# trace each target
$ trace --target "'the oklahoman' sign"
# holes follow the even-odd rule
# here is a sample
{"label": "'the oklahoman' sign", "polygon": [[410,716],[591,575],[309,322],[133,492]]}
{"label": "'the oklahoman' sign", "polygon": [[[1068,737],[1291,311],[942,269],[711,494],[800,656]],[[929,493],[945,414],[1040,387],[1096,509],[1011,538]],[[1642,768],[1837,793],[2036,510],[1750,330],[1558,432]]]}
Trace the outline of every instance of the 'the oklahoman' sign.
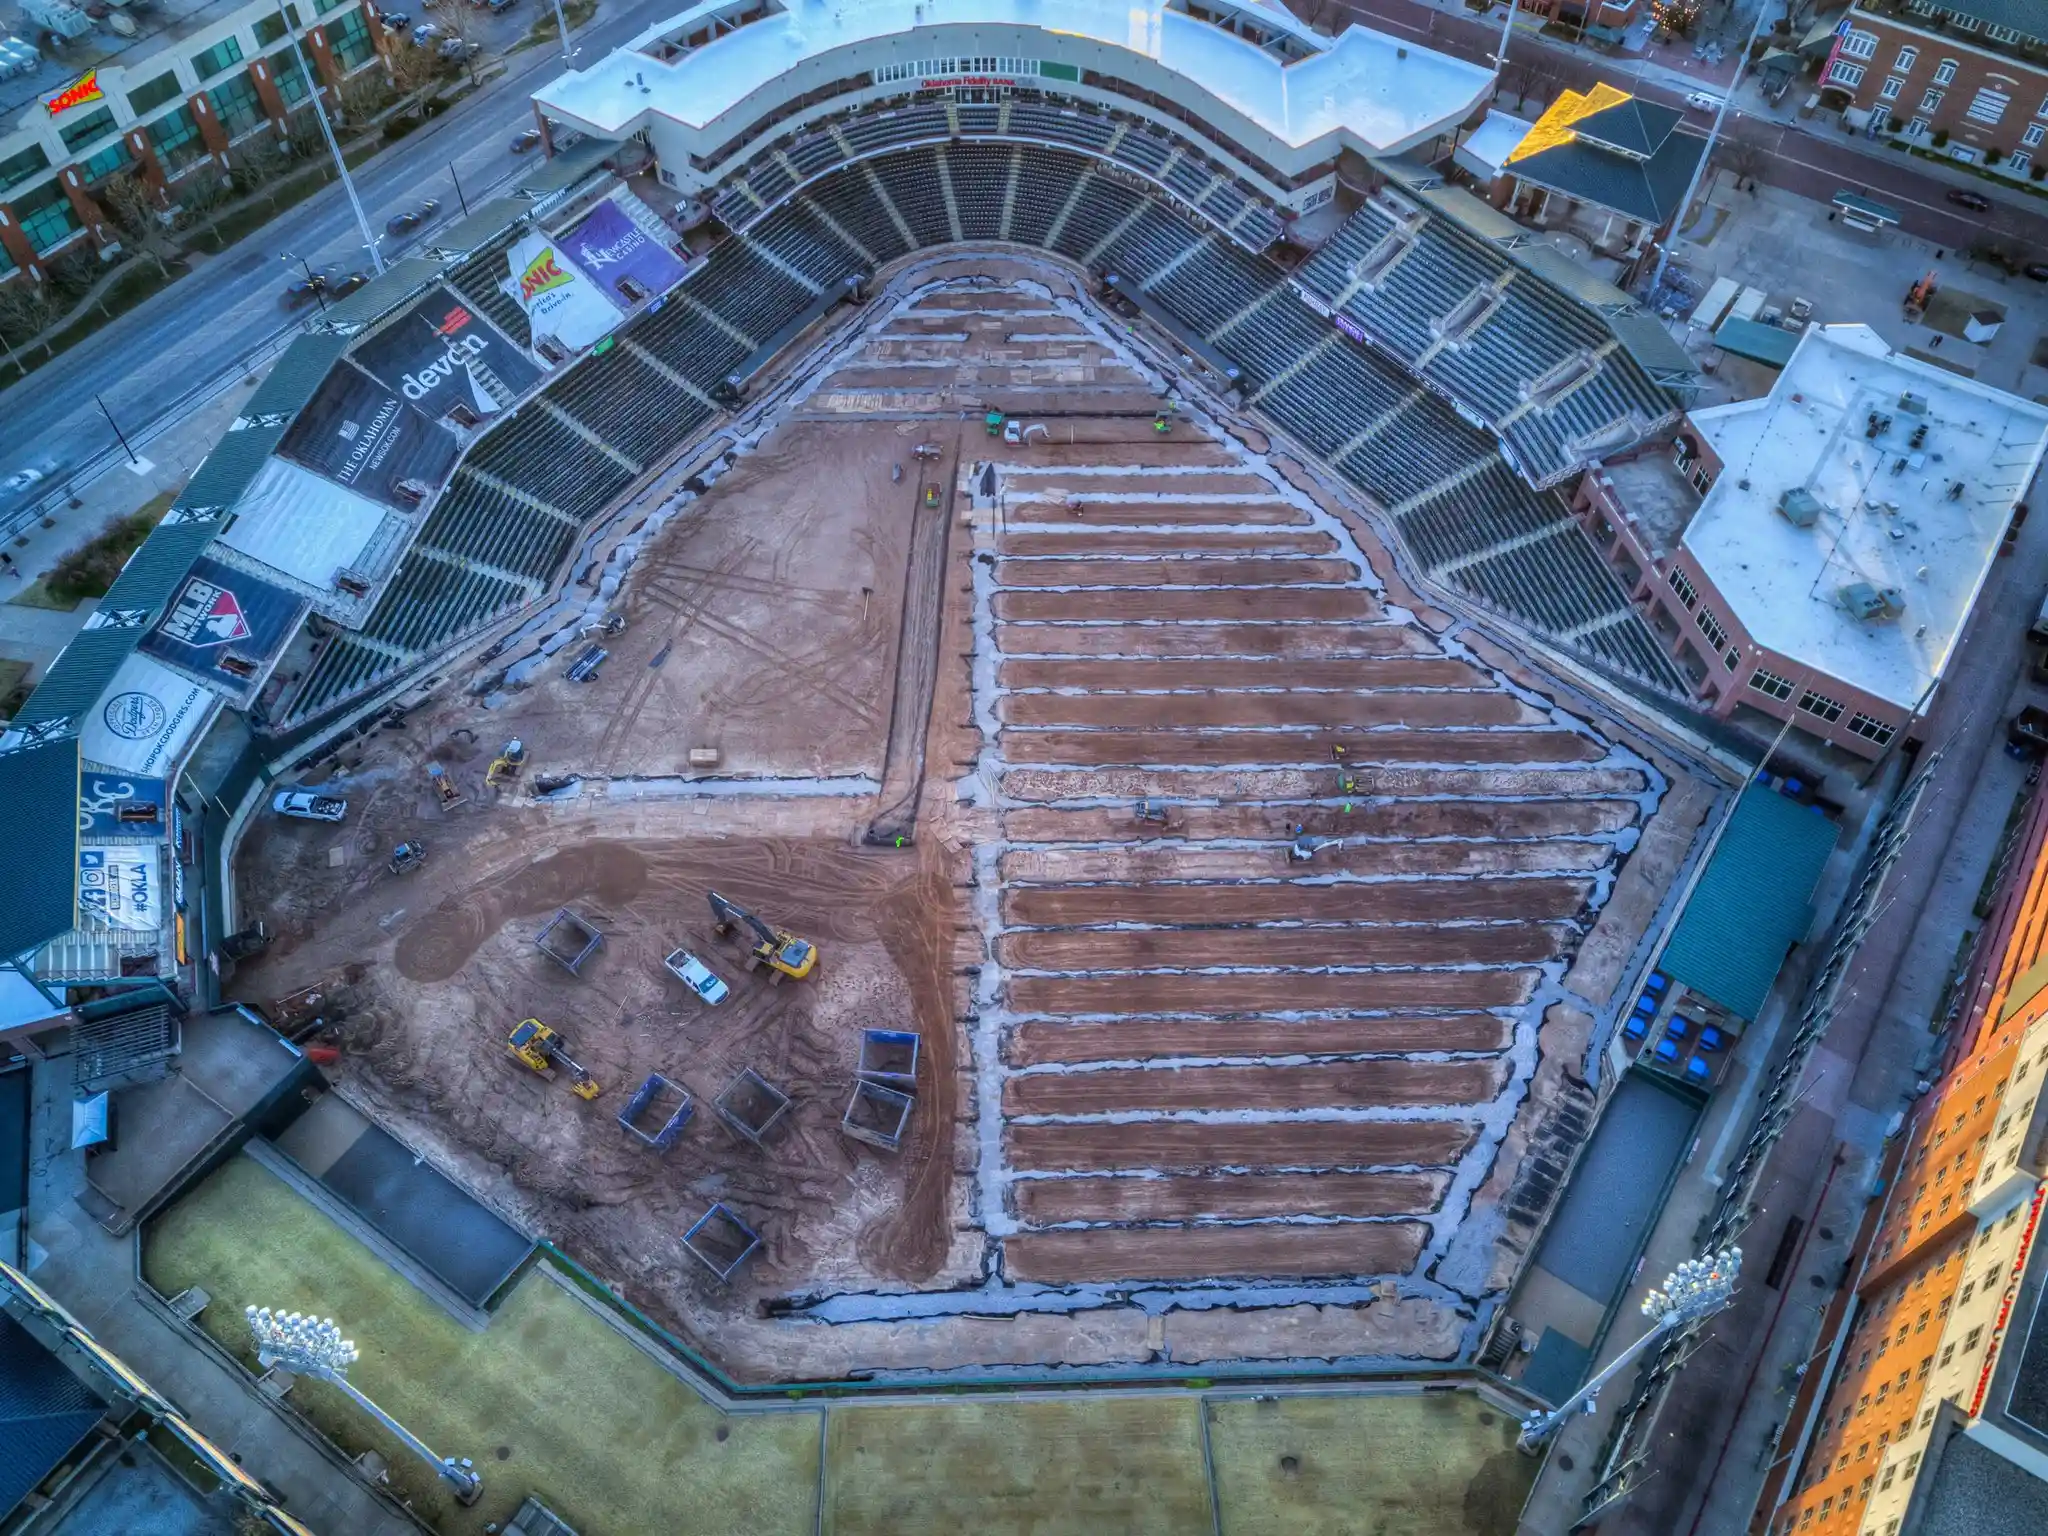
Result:
{"label": "'the oklahoman' sign", "polygon": [[74,107],[103,100],[105,95],[97,80],[97,68],[88,70],[77,79],[53,96],[45,99],[44,106],[53,117]]}

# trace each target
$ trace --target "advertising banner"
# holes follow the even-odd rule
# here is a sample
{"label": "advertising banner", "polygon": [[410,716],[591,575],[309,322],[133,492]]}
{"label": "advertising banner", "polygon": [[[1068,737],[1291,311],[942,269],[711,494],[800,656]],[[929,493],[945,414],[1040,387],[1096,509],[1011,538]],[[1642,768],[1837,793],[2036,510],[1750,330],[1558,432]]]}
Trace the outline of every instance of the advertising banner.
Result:
{"label": "advertising banner", "polygon": [[435,421],[459,406],[481,417],[499,408],[478,377],[480,370],[495,376],[515,396],[537,381],[541,374],[535,363],[448,288],[436,286],[420,298],[409,311],[361,344],[351,355],[354,362]]}
{"label": "advertising banner", "polygon": [[654,240],[630,220],[614,200],[600,202],[585,219],[557,240],[559,247],[571,263],[623,311],[663,293],[682,280],[686,268],[670,249]]}
{"label": "advertising banner", "polygon": [[81,916],[85,926],[151,933],[160,930],[164,915],[157,847],[139,847],[82,849],[79,855],[78,899]]}
{"label": "advertising banner", "polygon": [[309,605],[305,597],[201,556],[155,626],[145,635],[140,649],[187,672],[201,676],[236,702],[248,700],[268,663],[289,640]]}
{"label": "advertising banner", "polygon": [[505,290],[525,309],[536,345],[550,337],[570,352],[580,352],[608,334],[620,319],[620,309],[607,299],[560,254],[554,242],[543,234],[533,234],[518,242],[510,251],[510,276]]}
{"label": "advertising banner", "polygon": [[126,659],[94,709],[83,717],[80,733],[80,755],[90,763],[125,773],[163,777],[177,764],[197,731],[208,721],[219,696],[201,684],[174,671],[138,650]]}
{"label": "advertising banner", "polygon": [[106,837],[123,835],[161,837],[166,827],[165,812],[165,785],[163,779],[81,770],[78,830],[85,837]]}
{"label": "advertising banner", "polygon": [[328,479],[400,510],[409,510],[443,484],[461,447],[456,436],[406,401],[398,391],[379,382],[345,360],[334,367],[281,442],[277,452]]}

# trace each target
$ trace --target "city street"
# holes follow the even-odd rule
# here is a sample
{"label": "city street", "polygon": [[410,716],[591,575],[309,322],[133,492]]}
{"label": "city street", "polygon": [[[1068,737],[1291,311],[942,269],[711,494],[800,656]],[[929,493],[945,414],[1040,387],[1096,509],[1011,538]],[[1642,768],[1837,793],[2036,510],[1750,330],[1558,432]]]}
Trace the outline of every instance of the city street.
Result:
{"label": "city street", "polygon": [[[1880,146],[1852,143],[1835,127],[1796,126],[1740,110],[1754,95],[1746,89],[1723,123],[1723,138],[1757,150],[1756,174],[1761,181],[1825,203],[1841,190],[1855,191],[1899,208],[1904,232],[1957,248],[1988,238],[2048,251],[2048,204],[1959,170],[1952,171]],[[1508,88],[1501,91],[1500,107],[1512,109],[1526,69],[1530,105],[1546,103],[1564,89],[1584,90],[1602,79],[1649,100],[1684,108],[1686,93],[1702,84],[1724,85],[1732,66],[1724,66],[1721,79],[1677,82],[1670,67],[1631,52],[1599,57],[1517,27],[1509,46]],[[1349,0],[1335,8],[1343,17],[1469,60],[1490,62],[1500,44],[1500,21],[1441,12],[1418,0]],[[1945,192],[1958,185],[1986,193],[1996,204],[1991,212],[1975,215],[1945,202]],[[1703,133],[1711,124],[1711,114],[1688,108],[1689,123]],[[1802,80],[1787,95],[1787,105],[1805,98],[1813,83]]]}
{"label": "city street", "polygon": [[[315,265],[367,270],[370,263],[341,187],[330,185],[217,256],[200,259],[188,275],[0,393],[0,417],[9,423],[0,474],[48,454],[69,470],[116,444],[113,430],[95,402],[96,395],[124,430],[135,432],[191,387],[230,371],[286,322],[314,318],[311,309],[291,317],[280,304],[280,295],[299,270],[280,259],[286,251]],[[503,75],[355,171],[355,181],[374,232],[382,235],[386,219],[428,197],[440,199],[437,224],[461,217],[453,176],[473,207],[529,158],[511,154],[511,137],[533,121],[530,93],[563,67],[559,42],[510,53]],[[597,59],[675,7],[670,0],[606,0],[592,20],[570,34],[580,59]],[[400,239],[384,241],[387,261],[431,235],[435,223]],[[531,24],[543,0],[526,0],[513,14]]]}

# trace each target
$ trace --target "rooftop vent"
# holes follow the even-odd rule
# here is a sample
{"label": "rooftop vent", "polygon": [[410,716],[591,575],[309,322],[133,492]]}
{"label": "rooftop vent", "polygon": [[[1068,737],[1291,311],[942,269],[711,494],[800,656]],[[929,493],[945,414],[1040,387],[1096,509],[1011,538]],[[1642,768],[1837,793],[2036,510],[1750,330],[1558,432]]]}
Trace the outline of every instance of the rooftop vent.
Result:
{"label": "rooftop vent", "polygon": [[1915,415],[1925,415],[1929,405],[1924,397],[1908,392],[1901,395],[1898,402],[1898,409],[1903,412]]}
{"label": "rooftop vent", "polygon": [[1825,507],[1811,492],[1802,487],[1794,487],[1784,492],[1779,499],[1778,510],[1795,527],[1806,528],[1814,526]]}
{"label": "rooftop vent", "polygon": [[1893,587],[1879,588],[1867,582],[1855,582],[1839,587],[1837,594],[1838,601],[1845,610],[1862,622],[1873,623],[1896,619],[1904,612],[1905,600],[1902,590]]}

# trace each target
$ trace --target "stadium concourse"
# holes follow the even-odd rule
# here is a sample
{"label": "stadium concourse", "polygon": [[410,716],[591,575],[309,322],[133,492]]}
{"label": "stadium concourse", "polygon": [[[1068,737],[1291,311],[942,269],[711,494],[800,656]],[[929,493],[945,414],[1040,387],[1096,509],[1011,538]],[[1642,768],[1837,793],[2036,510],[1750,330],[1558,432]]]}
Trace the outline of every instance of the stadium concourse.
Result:
{"label": "stadium concourse", "polygon": [[[446,731],[437,767],[529,710],[589,799],[505,808],[545,847],[589,843],[529,891],[588,878],[640,945],[659,938],[641,887],[693,898],[733,850],[643,808],[606,825],[592,805],[648,771],[632,729],[594,723],[622,668],[582,691],[544,669],[609,609],[649,603],[619,558],[646,548],[685,617],[791,578],[675,559],[651,505],[715,532],[743,467],[816,390],[866,399],[883,379],[947,380],[938,404],[860,409],[954,438],[931,505],[971,504],[975,534],[905,536],[906,590],[950,580],[974,675],[947,678],[938,618],[890,631],[883,583],[822,593],[820,612],[862,615],[848,644],[895,645],[895,694],[864,706],[888,739],[822,789],[734,782],[730,797],[855,799],[763,813],[810,850],[751,849],[753,895],[844,926],[889,997],[957,988],[932,1057],[948,1077],[899,1198],[953,1232],[916,1266],[772,1231],[756,1300],[844,1324],[1123,1307],[1132,1282],[1192,1304],[1349,1309],[1300,1351],[1333,1358],[1453,1360],[1470,1351],[1584,1124],[1585,1033],[1673,872],[1630,862],[1682,768],[1635,739],[1603,700],[1681,697],[1673,665],[1554,489],[1572,472],[1672,422],[1683,357],[1621,294],[1570,271],[1427,168],[1436,147],[1490,92],[1485,72],[1357,28],[1329,40],[1268,9],[987,0],[971,24],[927,23],[922,5],[699,5],[537,96],[554,158],[328,314],[286,354],[0,742],[0,799],[50,808],[0,935],[46,985],[113,985],[149,977],[206,1000],[235,996],[230,932],[296,901],[303,925],[249,973],[279,986],[344,934],[417,986],[478,986],[441,1009],[502,1074],[495,1024],[517,917],[521,850],[433,859],[417,885],[443,905],[369,911],[349,861],[425,802],[415,753],[403,793],[366,774],[358,826],[311,863],[236,846],[272,778],[320,769],[405,714]],[[845,844],[902,805],[905,844],[944,823],[928,879],[956,893],[902,927],[911,876]],[[981,446],[978,418],[1002,393],[1069,421],[1069,443]],[[156,823],[96,810],[67,838],[82,773],[154,784]],[[967,717],[978,736],[928,781],[922,742]],[[879,1364],[985,1362],[989,1344],[902,1350]],[[573,1161],[523,1196],[547,1230]],[[1603,924],[1604,985],[1568,980]],[[830,1043],[813,1028],[795,1055],[831,1084]],[[1136,795],[1166,802],[1153,836],[1123,819]],[[904,1277],[956,1287],[908,1301],[871,1288]],[[857,985],[828,971],[820,1010],[856,1006]],[[802,1349],[777,1342],[754,1367],[802,1374]],[[472,1118],[495,1136],[503,1082],[489,1080]],[[1093,1359],[1142,1360],[1159,1347],[1124,1339]],[[805,1199],[844,1195],[812,1167]],[[621,854],[604,836],[668,841]],[[1003,330],[1017,309],[1055,328]]]}

